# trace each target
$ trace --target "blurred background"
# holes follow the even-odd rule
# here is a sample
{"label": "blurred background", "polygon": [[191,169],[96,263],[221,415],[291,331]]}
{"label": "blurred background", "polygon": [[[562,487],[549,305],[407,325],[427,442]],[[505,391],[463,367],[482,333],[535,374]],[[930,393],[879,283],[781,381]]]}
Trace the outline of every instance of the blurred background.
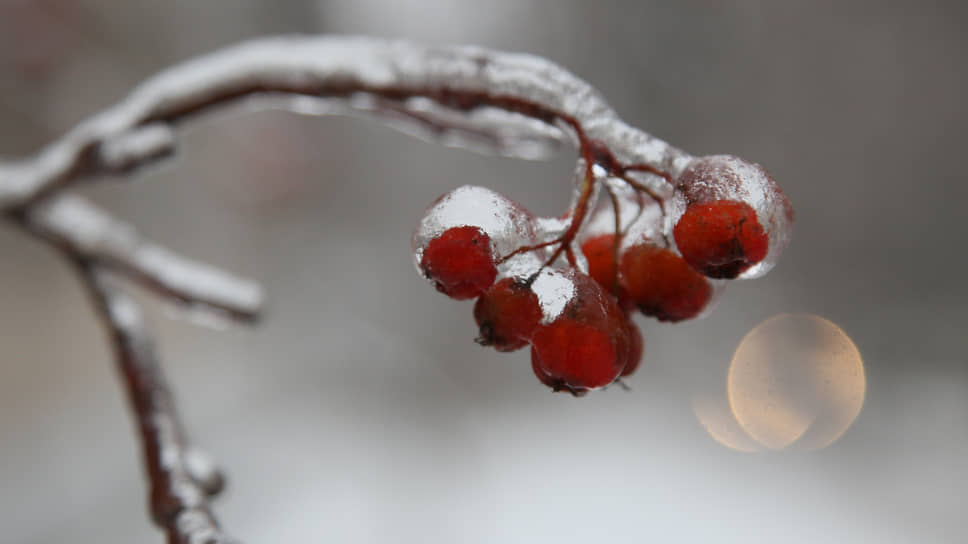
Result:
{"label": "blurred background", "polygon": [[[643,320],[647,357],[626,392],[615,388],[579,399],[551,394],[532,375],[527,351],[504,355],[475,346],[471,305],[441,297],[413,271],[408,235],[431,200],[460,184],[486,185],[547,216],[561,213],[568,201],[574,156],[568,149],[548,164],[495,158],[423,143],[373,123],[268,112],[211,119],[189,126],[177,159],[126,184],[103,183],[82,190],[153,238],[183,253],[263,281],[271,301],[262,325],[217,331],[197,327],[143,295],[184,418],[193,437],[222,463],[231,480],[215,509],[227,530],[249,542],[585,542],[600,538],[639,542],[958,542],[964,535],[968,479],[968,356],[965,228],[966,15],[961,2],[656,2],[349,0],[292,1],[0,0],[0,156],[28,155],[167,65],[251,37],[274,33],[364,33],[438,43],[470,43],[546,56],[593,83],[628,122],[695,154],[732,153],[766,165],[791,198],[798,213],[793,243],[775,270],[761,280],[733,283],[709,318],[671,326]],[[147,518],[140,455],[104,337],[75,278],[53,252],[5,225],[0,234],[0,520],[6,543],[161,542]],[[828,318],[853,339],[864,360],[863,409],[848,431],[826,449],[743,453],[715,441],[697,418],[696,400],[723,393],[730,358],[743,336],[764,319],[785,312],[807,312]]]}

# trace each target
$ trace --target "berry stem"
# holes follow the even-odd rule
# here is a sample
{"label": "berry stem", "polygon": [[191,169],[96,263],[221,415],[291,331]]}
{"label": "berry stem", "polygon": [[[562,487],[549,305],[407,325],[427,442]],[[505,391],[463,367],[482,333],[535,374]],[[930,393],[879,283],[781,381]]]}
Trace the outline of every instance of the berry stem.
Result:
{"label": "berry stem", "polygon": [[502,264],[513,257],[521,254],[542,249],[561,242],[563,238],[561,237],[538,244],[520,247],[500,258],[495,262],[498,264]]}
{"label": "berry stem", "polygon": [[618,273],[619,251],[624,234],[621,229],[620,207],[617,197],[612,189],[606,183],[605,188],[614,210],[614,225],[615,233],[614,242],[612,246],[612,286],[618,286]]}

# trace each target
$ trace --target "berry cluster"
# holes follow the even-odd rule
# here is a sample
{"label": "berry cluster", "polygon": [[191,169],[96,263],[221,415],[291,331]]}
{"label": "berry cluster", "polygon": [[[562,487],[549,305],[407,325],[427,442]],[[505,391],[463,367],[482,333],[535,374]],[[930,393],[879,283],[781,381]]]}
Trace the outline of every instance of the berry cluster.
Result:
{"label": "berry cluster", "polygon": [[[417,268],[441,292],[457,300],[477,298],[472,312],[479,330],[478,343],[506,353],[530,345],[533,371],[539,380],[556,391],[567,391],[577,396],[609,385],[637,370],[643,354],[643,337],[630,316],[636,310],[659,321],[676,322],[700,316],[727,279],[761,276],[772,267],[787,241],[793,213],[785,196],[761,167],[727,155],[694,159],[677,177],[649,167],[643,175],[633,166],[623,167],[613,160],[580,169],[578,199],[562,219],[536,217],[512,200],[483,187],[463,186],[443,196],[430,207],[413,236],[413,245]],[[669,184],[669,194],[663,197],[637,179],[637,175],[660,176]],[[594,197],[602,186],[611,198],[596,206]]]}

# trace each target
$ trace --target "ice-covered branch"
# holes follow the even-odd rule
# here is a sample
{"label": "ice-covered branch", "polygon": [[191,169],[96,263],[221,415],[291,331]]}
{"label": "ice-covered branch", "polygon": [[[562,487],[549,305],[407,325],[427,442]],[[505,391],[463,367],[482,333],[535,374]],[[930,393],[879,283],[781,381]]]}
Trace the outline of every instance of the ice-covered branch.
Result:
{"label": "ice-covered branch", "polygon": [[[208,508],[208,497],[219,489],[222,480],[212,464],[189,446],[137,305],[113,287],[108,272],[118,272],[170,302],[213,310],[237,319],[252,320],[263,304],[259,285],[183,257],[141,237],[134,228],[64,190],[81,179],[127,175],[174,154],[181,124],[230,106],[274,107],[305,114],[367,116],[413,135],[447,145],[525,159],[545,158],[564,141],[578,149],[574,199],[566,212],[554,218],[538,218],[501,196],[483,199],[492,205],[482,226],[493,226],[495,208],[521,229],[474,230],[465,214],[483,209],[479,200],[460,208],[460,217],[430,217],[414,239],[417,256],[439,237],[471,228],[474,249],[486,253],[476,237],[486,235],[501,245],[498,257],[487,253],[483,277],[495,280],[498,265],[527,280],[512,284],[526,290],[537,284],[542,270],[563,260],[569,275],[586,268],[587,260],[576,248],[582,229],[593,223],[598,189],[605,185],[615,215],[598,214],[613,237],[609,254],[617,264],[621,253],[678,259],[690,270],[669,237],[675,223],[689,209],[698,210],[707,203],[745,206],[739,225],[755,225],[756,253],[727,239],[728,265],[743,256],[742,268],[712,269],[712,278],[757,277],[773,266],[789,239],[793,213],[784,194],[761,166],[730,156],[694,157],[624,123],[589,84],[546,59],[465,46],[432,46],[363,37],[286,37],[254,40],[172,67],[141,84],[119,103],[86,120],[30,158],[0,163],[0,213],[66,254],[78,270],[111,337],[123,383],[141,435],[154,521],[167,532],[169,544],[228,543]],[[709,292],[701,290],[702,300],[688,315],[658,313],[647,292],[635,303],[644,314],[676,320],[694,316],[708,301]],[[623,371],[618,339],[625,333],[616,326],[613,364],[615,372]],[[427,278],[436,266],[417,257]],[[614,372],[589,387],[602,387],[618,375]],[[557,389],[561,385],[547,375],[542,381]],[[707,285],[700,272],[691,271],[701,286]],[[452,194],[481,194],[464,187]],[[631,341],[624,346],[632,359]]]}
{"label": "ice-covered branch", "polygon": [[80,197],[69,195],[57,195],[35,205],[27,212],[25,222],[27,227],[58,245],[64,246],[88,260],[116,270],[168,300],[187,306],[208,309],[238,320],[250,320],[256,318],[263,302],[263,290],[256,282],[238,277],[206,264],[190,260],[143,238],[132,225],[112,217]]}
{"label": "ice-covered branch", "polygon": [[121,379],[134,413],[142,444],[150,491],[150,509],[154,522],[167,533],[169,544],[227,544],[235,541],[224,534],[210,511],[208,497],[218,491],[221,479],[213,464],[194,462],[200,454],[190,448],[172,397],[162,373],[154,347],[137,304],[114,288],[99,265],[92,263],[67,249],[68,257],[77,269],[112,342]]}
{"label": "ice-covered branch", "polygon": [[[362,37],[290,37],[257,39],[171,68],[139,85],[125,100],[84,122],[30,159],[0,165],[0,209],[18,207],[78,178],[129,171],[169,153],[175,143],[169,128],[195,115],[248,97],[325,99],[316,106],[305,100],[275,100],[275,105],[307,113],[365,113],[383,117],[430,138],[441,138],[450,145],[461,145],[517,156],[542,156],[549,145],[566,135],[580,148],[597,141],[620,164],[644,164],[676,176],[693,158],[668,144],[622,122],[593,87],[552,62],[534,56],[498,52],[476,47],[439,47]],[[644,176],[647,182],[663,187],[653,176]],[[533,146],[511,145],[523,141]]]}

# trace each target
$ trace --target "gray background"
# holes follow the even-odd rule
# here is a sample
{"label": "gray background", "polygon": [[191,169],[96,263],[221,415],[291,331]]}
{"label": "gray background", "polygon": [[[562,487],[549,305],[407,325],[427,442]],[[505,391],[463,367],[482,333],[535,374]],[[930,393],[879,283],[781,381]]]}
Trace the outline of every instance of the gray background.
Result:
{"label": "gray background", "polygon": [[[696,154],[733,153],[766,165],[787,191],[798,212],[794,242],[776,270],[764,279],[733,285],[710,318],[671,327],[644,321],[647,359],[627,394],[615,389],[579,400],[547,393],[530,372],[527,351],[504,355],[476,347],[469,305],[440,297],[413,272],[408,233],[432,198],[460,184],[488,185],[542,214],[557,214],[568,203],[571,153],[549,163],[514,162],[424,144],[374,124],[266,112],[193,124],[177,160],[128,184],[105,183],[83,191],[177,250],[261,280],[272,298],[263,325],[215,332],[175,319],[159,304],[148,304],[166,365],[193,436],[222,461],[232,480],[216,509],[229,530],[249,542],[583,542],[611,539],[633,542],[958,542],[963,536],[968,466],[968,349],[965,233],[966,11],[960,2],[567,2],[504,0],[459,3],[412,0],[289,2],[0,0],[0,155],[28,154],[166,65],[248,37],[277,32],[369,33],[439,43],[473,43],[548,56],[596,85],[627,121]],[[5,542],[161,542],[147,521],[137,449],[103,336],[74,279],[53,253],[6,226],[0,230],[0,520]],[[836,322],[854,339],[865,358],[868,386],[865,408],[842,440],[819,452],[745,455],[719,446],[697,424],[689,399],[707,384],[723,378],[730,354],[743,334],[769,315],[791,311],[816,313]]]}

